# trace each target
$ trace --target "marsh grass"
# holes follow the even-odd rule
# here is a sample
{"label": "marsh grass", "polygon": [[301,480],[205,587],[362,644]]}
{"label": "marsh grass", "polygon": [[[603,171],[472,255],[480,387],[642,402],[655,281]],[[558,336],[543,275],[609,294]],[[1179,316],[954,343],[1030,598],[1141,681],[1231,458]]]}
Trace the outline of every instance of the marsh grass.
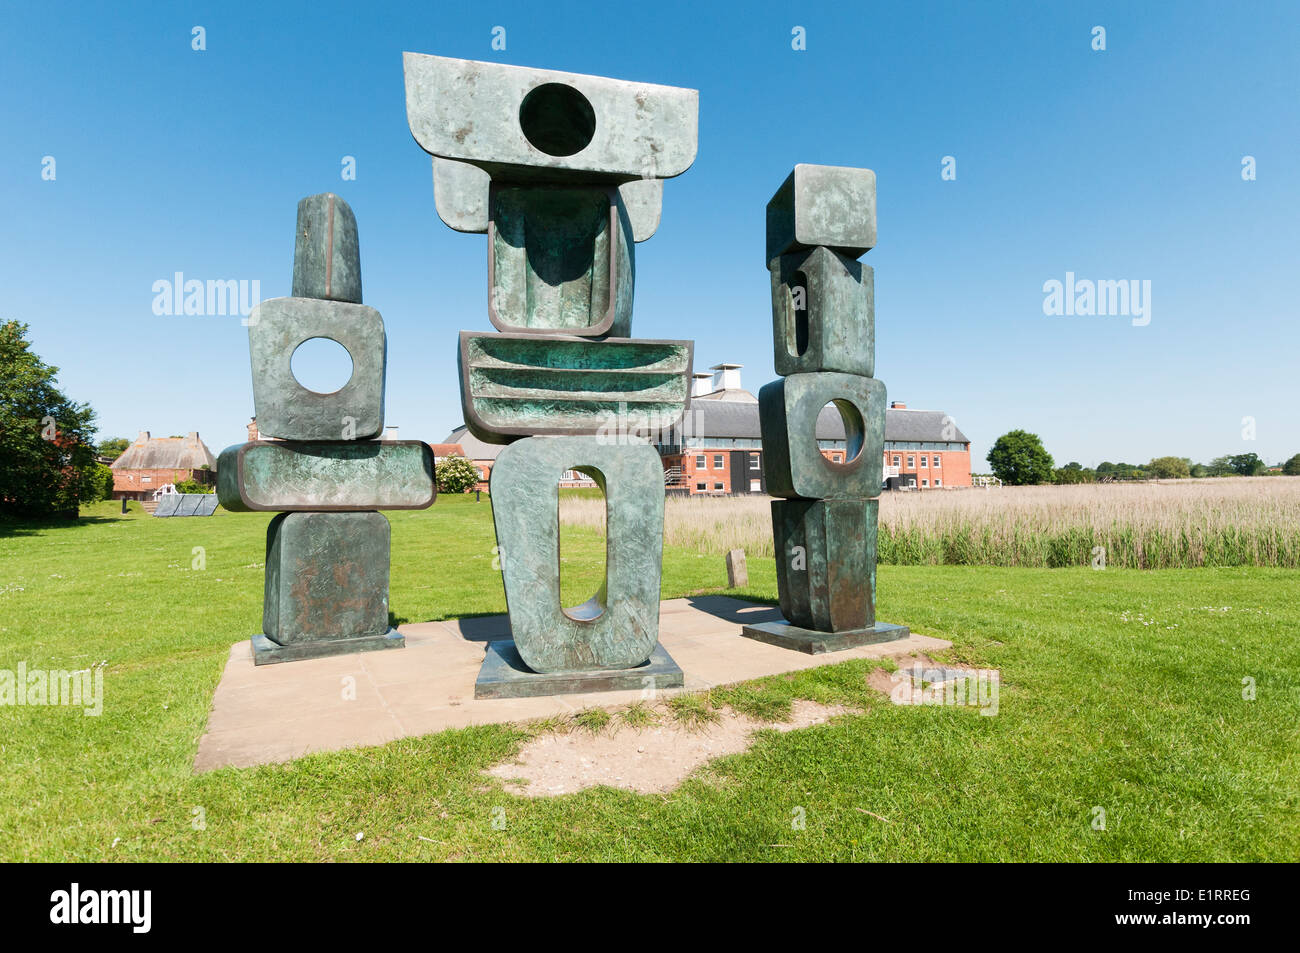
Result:
{"label": "marsh grass", "polygon": [[[883,494],[880,500],[879,562],[898,565],[974,565],[1042,567],[1089,566],[1149,569],[1252,566],[1300,569],[1300,477],[1259,477],[1062,486],[1017,487]],[[751,556],[773,557],[769,497],[692,497],[666,501],[666,544],[716,555],[741,547]],[[566,499],[562,515],[578,525],[598,526],[604,512],[599,500]]]}

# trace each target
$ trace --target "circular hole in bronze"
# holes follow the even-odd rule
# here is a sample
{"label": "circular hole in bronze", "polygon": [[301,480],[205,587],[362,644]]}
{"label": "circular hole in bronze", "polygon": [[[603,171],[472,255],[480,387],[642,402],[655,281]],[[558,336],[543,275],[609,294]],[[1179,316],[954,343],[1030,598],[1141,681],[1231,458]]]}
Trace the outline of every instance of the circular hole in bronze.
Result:
{"label": "circular hole in bronze", "polygon": [[594,136],[596,121],[594,110],[585,96],[575,88],[561,83],[547,83],[534,88],[524,98],[520,106],[519,120],[524,136],[533,147],[546,154],[557,157],[570,156],[586,148]]}

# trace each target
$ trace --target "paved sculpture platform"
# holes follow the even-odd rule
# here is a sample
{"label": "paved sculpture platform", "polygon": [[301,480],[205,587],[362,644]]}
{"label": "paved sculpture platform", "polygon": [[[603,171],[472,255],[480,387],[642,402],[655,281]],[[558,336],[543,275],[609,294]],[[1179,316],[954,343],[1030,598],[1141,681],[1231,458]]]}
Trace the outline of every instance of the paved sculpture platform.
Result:
{"label": "paved sculpture platform", "polygon": [[[474,699],[474,688],[490,642],[510,638],[506,615],[401,625],[407,648],[398,652],[374,652],[305,660],[293,664],[255,667],[247,638],[233,645],[195,760],[195,771],[287,761],[310,753],[379,744],[447,729],[568,714],[590,707],[615,707],[641,700],[641,689],[532,698]],[[812,656],[742,637],[742,626],[780,620],[780,610],[723,596],[700,596],[661,602],[660,642],[684,672],[684,687],[664,692],[689,691],[859,658],[901,657],[949,648],[950,642],[913,633],[905,639]]]}

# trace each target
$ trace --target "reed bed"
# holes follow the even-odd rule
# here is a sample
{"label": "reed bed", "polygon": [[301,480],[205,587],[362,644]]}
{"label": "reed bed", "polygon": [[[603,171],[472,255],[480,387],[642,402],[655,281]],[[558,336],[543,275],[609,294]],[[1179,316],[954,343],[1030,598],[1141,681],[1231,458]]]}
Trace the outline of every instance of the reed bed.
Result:
{"label": "reed bed", "polygon": [[[1300,568],[1300,477],[1266,477],[976,489],[883,494],[880,502],[879,561],[888,564],[923,565],[943,564],[1048,567],[1095,565],[1102,558],[1106,566],[1144,569],[1243,566]],[[667,500],[665,543],[715,555],[738,547],[755,556],[773,557],[769,497],[692,497]],[[602,526],[605,504],[598,498],[564,499],[563,518],[578,525]]]}

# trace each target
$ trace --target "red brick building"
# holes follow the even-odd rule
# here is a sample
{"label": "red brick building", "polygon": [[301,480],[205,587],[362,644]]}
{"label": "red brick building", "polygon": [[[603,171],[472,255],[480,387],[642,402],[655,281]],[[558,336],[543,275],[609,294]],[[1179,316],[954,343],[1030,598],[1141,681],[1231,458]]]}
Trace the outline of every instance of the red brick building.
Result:
{"label": "red brick building", "polygon": [[[693,495],[766,493],[762,464],[762,446],[758,399],[740,385],[740,364],[720,364],[694,375],[691,406],[679,427],[656,443],[664,465],[666,490]],[[886,411],[883,472],[887,489],[923,490],[971,487],[970,443],[949,415],[941,411],[916,410],[896,401]],[[487,490],[492,465],[503,446],[479,442],[462,424],[446,438],[446,444],[458,444],[481,472],[480,489]],[[844,422],[837,411],[828,407],[819,416],[816,433],[823,455],[842,463],[847,452]],[[592,487],[596,484],[583,474],[569,471],[559,485],[567,487]]]}
{"label": "red brick building", "polygon": [[[767,491],[762,469],[762,444],[757,397],[740,386],[740,364],[719,364],[710,369],[715,373],[696,373],[691,406],[673,442],[657,444],[665,466],[665,484],[668,490],[692,495],[762,493]],[[971,487],[970,443],[949,415],[941,411],[913,410],[896,401],[885,412],[884,475],[887,489],[925,489]],[[817,435],[822,454],[841,463],[847,454],[844,423],[836,409],[826,408],[818,418]]]}
{"label": "red brick building", "polygon": [[163,486],[185,480],[192,480],[207,485],[214,485],[216,481],[216,460],[195,431],[184,437],[152,438],[148,431],[141,431],[136,439],[111,465],[114,477],[113,499],[151,500],[154,492]]}

